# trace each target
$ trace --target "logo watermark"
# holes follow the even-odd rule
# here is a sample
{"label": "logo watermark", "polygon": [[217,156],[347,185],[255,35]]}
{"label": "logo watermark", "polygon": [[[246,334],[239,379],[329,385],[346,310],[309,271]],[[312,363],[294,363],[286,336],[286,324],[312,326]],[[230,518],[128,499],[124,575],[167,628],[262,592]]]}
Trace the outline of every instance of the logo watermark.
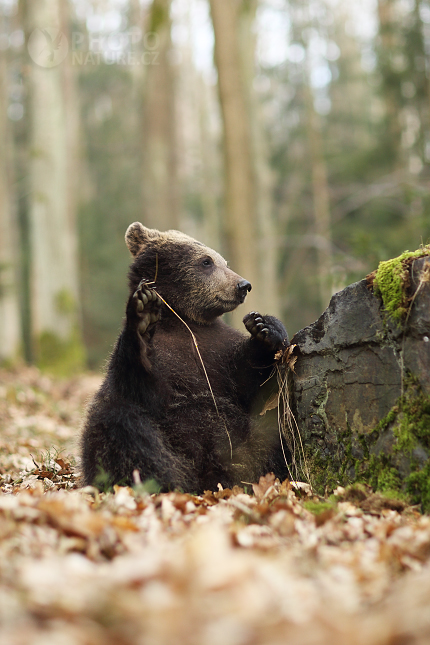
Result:
{"label": "logo watermark", "polygon": [[113,65],[113,64],[130,66],[141,65],[148,65],[159,64],[158,55],[159,57],[159,52],[144,52],[140,54],[133,52],[115,52],[111,53],[93,52],[89,51],[85,52],[79,51],[72,51],[72,65],[82,66],[93,65],[98,65],[102,63]]}
{"label": "logo watermark", "polygon": [[27,43],[27,48],[30,56],[35,63],[40,66],[46,68],[52,68],[62,63],[66,58],[69,48],[68,42],[66,36],[59,30],[55,30],[48,28],[41,29],[37,28],[31,34]]}
{"label": "logo watermark", "polygon": [[72,65],[80,66],[106,64],[113,64],[130,66],[159,64],[159,37],[157,33],[149,32],[143,34],[139,28],[132,28],[125,32],[99,33],[85,33],[72,31],[70,44],[63,31],[50,28],[35,28],[28,39],[27,48],[30,56],[34,63],[41,67],[50,68],[60,65],[70,52]]}

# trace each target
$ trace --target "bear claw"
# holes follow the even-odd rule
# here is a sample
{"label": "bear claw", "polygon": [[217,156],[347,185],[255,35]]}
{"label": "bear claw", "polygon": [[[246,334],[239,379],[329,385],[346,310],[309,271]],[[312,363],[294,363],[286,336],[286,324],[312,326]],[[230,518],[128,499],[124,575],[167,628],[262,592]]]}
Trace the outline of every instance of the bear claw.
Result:
{"label": "bear claw", "polygon": [[260,342],[270,351],[276,351],[285,345],[285,341],[288,345],[288,337],[285,330],[280,322],[271,317],[262,317],[259,313],[254,311],[245,316],[243,320],[245,327],[254,339]]}
{"label": "bear claw", "polygon": [[147,287],[145,280],[142,280],[134,293],[130,302],[131,309],[130,311],[131,315],[137,315],[138,322],[137,327],[139,333],[143,335],[147,332],[148,328],[156,323],[160,318],[160,310],[162,302],[156,293],[151,289]]}

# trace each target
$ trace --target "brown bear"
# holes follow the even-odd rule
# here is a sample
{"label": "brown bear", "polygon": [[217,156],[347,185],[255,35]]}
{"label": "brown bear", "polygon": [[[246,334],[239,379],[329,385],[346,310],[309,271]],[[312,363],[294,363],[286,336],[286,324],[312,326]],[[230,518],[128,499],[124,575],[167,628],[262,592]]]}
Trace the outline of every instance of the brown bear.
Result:
{"label": "brown bear", "polygon": [[[258,480],[259,476],[271,471],[281,477],[287,476],[277,428],[269,430],[251,420],[262,384],[269,378],[273,368],[275,353],[288,345],[288,336],[283,324],[273,317],[252,312],[243,318],[248,337],[224,323],[219,316],[242,304],[252,285],[231,270],[218,253],[179,231],[160,232],[136,222],[129,226],[125,237],[127,245],[134,258],[129,271],[129,295],[124,326],[111,356],[105,380],[89,408],[82,440],[82,461],[85,484],[133,484],[133,471],[138,471],[142,482],[154,478],[162,490],[181,489],[185,491],[199,493],[206,489],[214,490],[219,482],[224,487]],[[190,330],[195,335],[197,350]]]}

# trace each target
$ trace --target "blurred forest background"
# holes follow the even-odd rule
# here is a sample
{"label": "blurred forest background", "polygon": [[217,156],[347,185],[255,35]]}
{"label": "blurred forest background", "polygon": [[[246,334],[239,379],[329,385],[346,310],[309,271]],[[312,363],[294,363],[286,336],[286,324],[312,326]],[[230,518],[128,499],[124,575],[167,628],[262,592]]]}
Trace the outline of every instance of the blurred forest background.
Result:
{"label": "blurred forest background", "polygon": [[9,365],[21,359],[61,375],[102,365],[118,333],[127,296],[126,273],[130,259],[124,241],[125,229],[135,219],[158,229],[178,228],[222,252],[234,270],[254,284],[246,305],[230,318],[234,325],[252,308],[280,315],[291,334],[314,321],[326,307],[332,294],[376,268],[379,262],[430,240],[430,3],[422,0],[17,0],[0,0],[0,361]]}

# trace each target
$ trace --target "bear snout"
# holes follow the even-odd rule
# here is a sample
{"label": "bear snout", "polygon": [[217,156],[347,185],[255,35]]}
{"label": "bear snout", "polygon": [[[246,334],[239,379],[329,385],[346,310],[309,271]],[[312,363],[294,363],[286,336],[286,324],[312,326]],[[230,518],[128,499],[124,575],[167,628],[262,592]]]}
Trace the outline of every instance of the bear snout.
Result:
{"label": "bear snout", "polygon": [[245,299],[248,292],[251,291],[252,287],[251,283],[246,280],[241,280],[241,281],[237,283],[236,288],[239,295],[239,297],[242,303],[243,303]]}

